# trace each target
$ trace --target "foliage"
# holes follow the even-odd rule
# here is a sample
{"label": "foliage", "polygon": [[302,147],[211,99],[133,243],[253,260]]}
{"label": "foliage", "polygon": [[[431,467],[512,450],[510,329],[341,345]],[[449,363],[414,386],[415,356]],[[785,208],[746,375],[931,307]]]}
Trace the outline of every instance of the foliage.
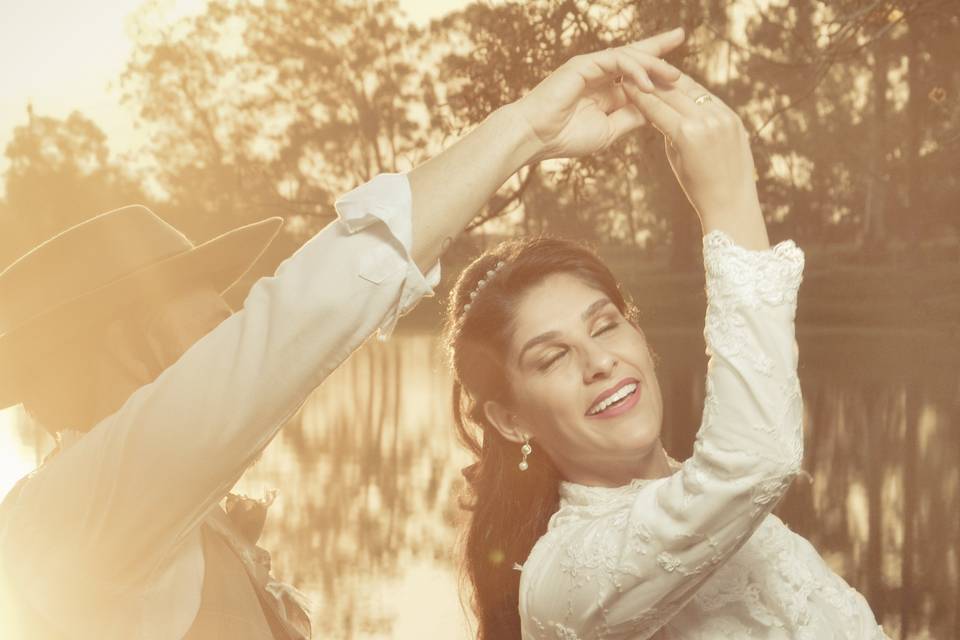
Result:
{"label": "foliage", "polygon": [[[681,23],[689,34],[687,45],[669,57],[738,110],[753,135],[760,193],[774,239],[789,235],[802,242],[846,247],[849,255],[928,254],[914,249],[935,242],[956,253],[960,191],[955,169],[960,159],[960,69],[949,63],[960,55],[960,14],[952,0],[776,1],[754,5],[713,0],[688,0],[667,4],[646,0],[546,0],[478,2],[421,28],[408,24],[396,0],[211,0],[204,11],[159,28],[149,11],[141,13],[134,29],[136,46],[121,79],[125,99],[151,137],[139,153],[151,166],[139,176],[176,220],[196,219],[194,226],[209,231],[280,213],[303,240],[332,218],[334,197],[382,171],[405,171],[484,118],[492,110],[522,95],[551,70],[576,53],[622,44]],[[497,231],[551,232],[606,244],[647,247],[654,256],[671,256],[675,265],[692,265],[699,252],[699,228],[664,158],[662,136],[648,126],[603,154],[572,162],[552,161],[524,169],[481,212],[473,226]],[[7,177],[6,217],[42,236],[50,227],[39,211],[60,211],[48,195],[84,188],[92,193],[110,189],[122,199],[130,184],[109,171],[106,141],[78,116],[62,126],[93,146],[70,152],[78,168],[56,173],[35,153],[23,151],[23,132],[14,143],[19,160]],[[54,227],[103,205],[73,207]]]}
{"label": "foliage", "polygon": [[6,200],[0,210],[0,269],[42,241],[94,214],[144,199],[138,184],[123,168],[111,163],[106,136],[94,123],[76,111],[63,120],[34,115],[31,108],[28,123],[15,129],[6,150],[9,166],[5,176]]}
{"label": "foliage", "polygon": [[423,118],[416,117],[423,100],[413,49],[420,31],[403,25],[396,1],[341,2],[302,0],[269,0],[263,3],[212,1],[205,12],[163,30],[141,29],[140,43],[123,76],[127,102],[137,108],[141,120],[157,132],[149,151],[160,168],[161,183],[175,202],[211,211],[231,211],[254,217],[279,213],[299,217],[308,233],[330,218],[334,197],[382,172],[411,167],[424,143]]}
{"label": "foliage", "polygon": [[[774,235],[790,235],[802,242],[846,242],[869,249],[892,244],[903,246],[948,233],[957,234],[957,178],[947,166],[958,162],[960,112],[956,69],[945,62],[960,53],[960,19],[956,3],[934,0],[901,0],[897,2],[775,2],[748,8],[739,3],[687,2],[665,5],[654,2],[539,0],[492,5],[477,4],[443,21],[448,32],[464,34],[471,44],[466,52],[448,55],[444,62],[451,107],[464,121],[474,122],[495,105],[514,99],[569,55],[601,46],[617,45],[681,22],[691,35],[686,48],[673,56],[676,63],[739,111],[753,136],[761,197]],[[524,207],[530,227],[590,236],[607,242],[634,241],[648,233],[653,244],[673,243],[674,263],[689,263],[699,244],[688,206],[663,161],[660,136],[648,130],[627,140],[607,154],[559,167],[533,184],[549,184],[550,196],[537,192],[534,207]]]}

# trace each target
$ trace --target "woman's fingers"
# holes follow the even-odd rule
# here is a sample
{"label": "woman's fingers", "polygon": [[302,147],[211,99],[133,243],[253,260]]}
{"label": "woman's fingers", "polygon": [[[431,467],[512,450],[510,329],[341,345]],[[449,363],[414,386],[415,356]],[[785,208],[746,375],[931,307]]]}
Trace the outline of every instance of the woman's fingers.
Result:
{"label": "woman's fingers", "polygon": [[[659,97],[674,108],[677,112],[686,117],[697,118],[702,117],[703,112],[698,110],[699,105],[696,105],[692,99],[672,81],[665,85],[662,83],[649,92]],[[627,52],[641,65],[642,57],[647,55],[632,49]],[[685,75],[671,65],[667,65],[672,69],[675,69],[676,75],[672,80],[678,80]]]}
{"label": "woman's fingers", "polygon": [[695,81],[692,77],[682,72],[681,75],[676,82],[677,87],[681,89],[694,98],[703,94],[711,94],[708,90],[699,83]]}
{"label": "woman's fingers", "polygon": [[[722,120],[739,116],[722,101],[686,74],[681,74],[677,81],[665,86],[659,85],[650,93],[669,105],[678,114],[684,119],[692,121],[701,121],[711,117],[718,117]],[[696,101],[703,96],[707,96],[706,100]]]}
{"label": "woman's fingers", "polygon": [[675,110],[672,106],[656,95],[644,92],[634,87],[625,84],[624,89],[628,97],[648,121],[669,139],[675,138],[679,133],[680,127],[684,120],[683,116]]}
{"label": "woman's fingers", "polygon": [[608,121],[610,126],[611,138],[611,142],[626,133],[647,123],[647,119],[636,105],[632,104],[626,104],[608,115]]}
{"label": "woman's fingers", "polygon": [[[735,111],[711,92],[687,74],[681,74],[674,85],[669,89],[680,90],[691,99],[698,108],[707,109],[725,112],[729,114],[737,115]],[[703,95],[707,95],[711,97],[707,101],[697,104],[696,99]]]}
{"label": "woman's fingers", "polygon": [[652,93],[654,95],[670,105],[676,112],[689,119],[701,119],[707,112],[702,105],[695,103],[694,98],[689,95],[683,90],[674,86],[672,87],[656,87]]}

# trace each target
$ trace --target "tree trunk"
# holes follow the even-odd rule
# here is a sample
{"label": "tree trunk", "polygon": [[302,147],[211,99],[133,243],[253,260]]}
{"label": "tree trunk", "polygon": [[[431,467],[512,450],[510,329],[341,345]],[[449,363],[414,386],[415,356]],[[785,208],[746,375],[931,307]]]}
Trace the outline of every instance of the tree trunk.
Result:
{"label": "tree trunk", "polygon": [[906,385],[903,455],[903,540],[901,572],[901,639],[909,636],[915,599],[912,594],[915,588],[913,579],[914,567],[915,523],[917,512],[918,493],[917,488],[917,464],[919,437],[918,431],[922,406],[922,387],[914,381],[909,381]]}
{"label": "tree trunk", "polygon": [[886,138],[888,106],[887,101],[889,58],[884,42],[878,42],[873,48],[872,93],[871,99],[873,108],[871,127],[871,139],[869,155],[867,159],[867,180],[861,241],[861,245],[869,251],[884,251],[887,239],[887,231],[885,221],[888,196],[886,162],[887,143]]}

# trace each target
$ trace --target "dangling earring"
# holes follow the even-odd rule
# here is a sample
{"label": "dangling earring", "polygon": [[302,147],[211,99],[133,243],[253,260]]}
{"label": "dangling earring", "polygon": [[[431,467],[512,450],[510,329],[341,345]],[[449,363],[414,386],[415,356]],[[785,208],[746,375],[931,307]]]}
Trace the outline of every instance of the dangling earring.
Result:
{"label": "dangling earring", "polygon": [[519,471],[526,471],[529,467],[527,460],[528,455],[532,454],[532,447],[530,446],[528,438],[525,435],[524,442],[521,448],[522,455],[523,457],[521,461],[518,465]]}

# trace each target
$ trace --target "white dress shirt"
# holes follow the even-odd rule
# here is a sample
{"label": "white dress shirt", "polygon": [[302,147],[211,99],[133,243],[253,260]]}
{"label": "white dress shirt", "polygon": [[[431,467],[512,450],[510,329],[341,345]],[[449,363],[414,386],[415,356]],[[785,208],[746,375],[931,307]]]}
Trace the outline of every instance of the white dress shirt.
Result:
{"label": "white dress shirt", "polygon": [[622,487],[604,488],[562,482],[560,507],[522,567],[519,608],[524,640],[664,639],[707,640],[751,638],[805,640],[878,640],[887,638],[862,595],[831,570],[814,548],[771,513],[801,468],[803,453],[803,404],[797,371],[798,357],[794,324],[797,296],[804,265],[804,252],[790,239],[763,251],[745,249],[717,229],[704,236],[707,308],[704,333],[709,357],[703,418],[691,457],[681,464],[672,460],[673,474],[659,479],[637,479]]}
{"label": "white dress shirt", "polygon": [[324,378],[376,331],[386,339],[399,317],[432,292],[439,280],[439,262],[424,276],[412,260],[411,188],[405,174],[382,174],[337,201],[338,217],[280,264],[274,275],[255,282],[241,309],[193,344],[151,383],[135,391],[120,408],[38,470],[9,495],[0,509],[0,581],[15,601],[6,603],[8,616],[20,616],[28,637],[171,640],[183,636],[199,609],[204,567],[199,525]]}

